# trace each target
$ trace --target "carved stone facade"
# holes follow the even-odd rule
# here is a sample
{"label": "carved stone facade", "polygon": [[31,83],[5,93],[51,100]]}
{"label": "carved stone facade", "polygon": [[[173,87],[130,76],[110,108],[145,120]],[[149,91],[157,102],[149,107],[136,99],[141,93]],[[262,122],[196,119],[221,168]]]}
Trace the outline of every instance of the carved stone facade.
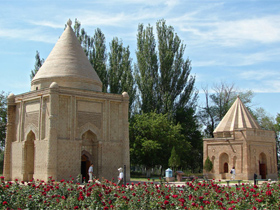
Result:
{"label": "carved stone facade", "polygon": [[[126,179],[130,180],[129,142],[128,117],[129,95],[125,92],[121,95],[100,92],[102,84],[91,65],[83,65],[85,61],[89,63],[85,55],[80,56],[81,48],[69,24],[58,42],[40,70],[32,81],[32,92],[16,95],[11,94],[8,98],[8,119],[4,166],[4,175],[6,180],[12,180],[17,179],[26,181],[32,179],[46,180],[51,176],[56,180],[64,179],[69,180],[70,176],[75,177],[80,174],[87,178],[87,171],[90,163],[94,163],[94,173],[96,177],[110,179],[118,177],[118,168],[126,164]],[[59,70],[65,67],[64,63],[70,66],[64,72]],[[84,68],[80,75],[80,68]],[[75,53],[80,54],[76,58]]]}
{"label": "carved stone facade", "polygon": [[236,171],[236,179],[246,180],[253,179],[254,173],[258,175],[258,178],[269,179],[267,178],[277,179],[278,175],[277,166],[277,160],[275,134],[273,131],[263,130],[260,127],[243,104],[239,98],[237,99],[231,108],[214,131],[214,138],[208,139],[204,139],[204,164],[208,155],[213,164],[213,170],[207,173],[209,178],[220,179],[231,179],[230,169],[234,166]]}

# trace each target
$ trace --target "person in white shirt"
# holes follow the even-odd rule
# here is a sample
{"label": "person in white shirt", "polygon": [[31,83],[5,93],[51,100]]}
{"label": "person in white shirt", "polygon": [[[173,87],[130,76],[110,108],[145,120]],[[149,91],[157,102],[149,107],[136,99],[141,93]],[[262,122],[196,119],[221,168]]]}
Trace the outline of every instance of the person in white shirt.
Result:
{"label": "person in white shirt", "polygon": [[89,176],[89,182],[92,181],[93,177],[93,162],[89,168],[88,172]]}
{"label": "person in white shirt", "polygon": [[235,168],[234,166],[233,166],[230,172],[231,174],[231,179],[234,180],[235,178],[236,173]]}
{"label": "person in white shirt", "polygon": [[117,185],[121,185],[123,182],[123,178],[124,176],[122,168],[119,168],[118,170],[119,172],[118,181]]}

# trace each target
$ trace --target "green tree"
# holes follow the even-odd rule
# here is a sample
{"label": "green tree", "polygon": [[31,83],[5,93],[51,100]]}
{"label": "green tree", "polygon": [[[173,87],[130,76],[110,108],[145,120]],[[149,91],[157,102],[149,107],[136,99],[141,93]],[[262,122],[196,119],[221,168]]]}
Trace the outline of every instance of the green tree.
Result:
{"label": "green tree", "polygon": [[184,137],[184,141],[189,143],[191,148],[185,147],[184,144],[179,144],[176,148],[177,153],[180,155],[181,159],[181,166],[185,169],[190,169],[193,173],[195,172],[199,172],[202,170],[203,160],[203,141],[202,136],[200,130],[200,126],[198,122],[198,120],[195,114],[196,110],[191,107],[185,107],[187,108],[183,108],[177,109],[177,110],[175,114],[175,123],[179,123],[184,129],[182,129],[182,134]]}
{"label": "green tree", "polygon": [[176,111],[176,109],[185,107],[191,104],[191,103],[198,95],[194,94],[195,90],[194,85],[196,78],[190,75],[191,69],[191,63],[189,59],[184,59],[184,54],[186,46],[175,32],[173,26],[167,26],[165,20],[159,20],[156,25],[158,42],[158,46],[156,43],[153,31],[153,26],[148,25],[145,30],[143,24],[138,25],[137,44],[137,49],[136,54],[137,58],[136,73],[136,80],[140,94],[141,111],[145,113],[151,111],[155,110],[159,113],[168,113],[172,116]]}
{"label": "green tree", "polygon": [[32,80],[40,68],[43,64],[44,63],[44,59],[42,58],[41,60],[40,55],[38,51],[36,51],[35,60],[34,68],[32,71],[31,69],[30,80]]}
{"label": "green tree", "polygon": [[195,88],[194,90],[195,77],[190,75],[191,69],[191,62],[188,58],[184,60],[184,54],[186,46],[176,33],[174,32],[174,28],[171,26],[167,26],[165,20],[159,20],[156,25],[158,38],[159,70],[160,74],[159,76],[159,80],[160,96],[162,105],[161,109],[161,113],[170,113],[174,114],[178,108],[183,108],[187,106],[191,101]]}
{"label": "green tree", "polygon": [[262,128],[262,129],[275,131],[276,133],[276,123],[275,119],[266,112],[263,108],[259,107],[253,112],[253,116],[254,116],[259,124]]}
{"label": "green tree", "polygon": [[212,162],[209,158],[209,156],[207,156],[207,160],[206,158],[204,165],[204,168],[206,172],[206,174],[211,171],[213,167],[213,163]]}
{"label": "green tree", "polygon": [[158,42],[156,42],[152,26],[148,25],[145,29],[142,23],[138,27],[136,57],[137,55],[137,63],[135,66],[135,77],[140,95],[139,106],[141,113],[146,113],[153,111],[160,113],[167,114],[169,119],[176,124],[180,124],[185,128],[181,132],[184,136],[183,140],[176,147],[176,151],[180,157],[181,163],[184,167],[193,169],[198,168],[202,168],[202,136],[200,135],[199,128],[196,118],[195,112],[197,101],[197,92],[194,87],[195,77],[191,76],[191,63],[188,58],[184,59],[184,54],[186,46],[175,32],[173,26],[167,26],[165,20],[161,20],[156,23],[157,37]]}
{"label": "green tree", "polygon": [[135,66],[135,78],[138,88],[140,96],[139,107],[143,113],[147,113],[153,111],[157,111],[158,114],[160,109],[159,85],[158,65],[158,61],[156,49],[156,43],[153,31],[153,26],[148,25],[145,30],[143,24],[139,24],[138,28],[137,41],[137,49],[136,51],[137,63]]}
{"label": "green tree", "polygon": [[94,68],[103,84],[103,92],[107,92],[108,90],[108,72],[106,64],[107,62],[107,56],[108,58],[106,51],[106,41],[105,36],[102,32],[101,29],[97,28],[93,37],[93,46],[92,51],[89,52],[89,60],[93,67]]}
{"label": "green tree", "polygon": [[130,124],[130,139],[131,163],[135,165],[143,165],[149,168],[153,167],[157,165],[162,165],[165,169],[168,165],[168,161],[170,157],[171,153],[171,147],[179,145],[183,147],[190,148],[189,143],[184,140],[184,137],[181,133],[182,128],[180,124],[175,125],[172,121],[169,120],[166,114],[158,114],[154,112],[149,113],[139,114],[134,115]]}
{"label": "green tree", "polygon": [[5,92],[3,90],[0,94],[0,147],[2,147],[2,149],[5,145],[6,132],[7,116],[7,94],[3,93]]}
{"label": "green tree", "polygon": [[181,164],[180,157],[176,152],[175,146],[173,146],[171,153],[171,155],[168,161],[168,162],[169,167],[173,167],[172,168],[174,172]]}
{"label": "green tree", "polygon": [[128,92],[130,99],[130,104],[129,108],[131,114],[132,108],[130,107],[132,107],[136,94],[136,88],[135,90],[134,80],[132,72],[132,63],[131,65],[132,60],[130,57],[130,51],[128,45],[127,47],[123,47],[123,43],[117,38],[113,38],[112,42],[110,44],[109,61],[108,70],[109,68],[108,74],[108,78],[109,92],[111,93],[115,93],[120,94],[125,91]]}

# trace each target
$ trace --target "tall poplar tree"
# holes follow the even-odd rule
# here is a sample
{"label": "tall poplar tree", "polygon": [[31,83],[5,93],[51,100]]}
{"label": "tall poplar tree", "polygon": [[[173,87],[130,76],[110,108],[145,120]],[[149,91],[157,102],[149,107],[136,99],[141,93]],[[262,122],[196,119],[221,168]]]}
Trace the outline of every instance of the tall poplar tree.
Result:
{"label": "tall poplar tree", "polygon": [[149,25],[144,29],[143,23],[138,26],[137,43],[137,49],[136,51],[137,63],[135,66],[135,78],[138,88],[140,96],[139,107],[142,112],[147,113],[151,111],[155,111],[159,114],[160,106],[159,93],[159,89],[158,84],[159,86],[158,62],[158,58],[156,50],[156,43],[153,31],[153,27]]}
{"label": "tall poplar tree", "polygon": [[107,92],[108,90],[108,74],[107,65],[106,67],[107,60],[106,43],[105,35],[102,33],[101,29],[97,28],[93,37],[93,43],[92,50],[89,54],[89,60],[95,70],[99,76],[99,77],[103,84],[103,92]]}
{"label": "tall poplar tree", "polygon": [[129,47],[124,47],[122,41],[115,37],[110,44],[109,60],[108,69],[108,78],[109,92],[111,93],[115,93],[120,94],[125,91],[129,94],[130,105],[129,108],[131,112],[132,110],[133,102],[134,102],[136,95],[136,89],[134,84],[134,80],[132,72],[132,60],[130,56],[130,52]]}
{"label": "tall poplar tree", "polygon": [[156,110],[159,113],[168,113],[172,115],[175,113],[178,108],[184,108],[188,106],[192,106],[194,101],[196,101],[197,94],[194,87],[195,77],[190,75],[191,69],[191,63],[188,58],[184,59],[184,54],[186,46],[175,32],[173,27],[167,26],[165,20],[161,20],[157,22],[156,26],[158,38],[158,44],[157,46],[153,32],[153,26],[148,25],[145,30],[143,24],[138,25],[137,44],[137,49],[136,54],[137,58],[136,73],[136,79],[140,94],[141,94],[141,111],[147,112]]}
{"label": "tall poplar tree", "polygon": [[195,77],[190,75],[191,69],[191,62],[188,58],[184,59],[184,54],[186,46],[176,33],[174,32],[174,28],[171,26],[167,26],[165,20],[159,20],[156,25],[157,29],[158,41],[159,67],[160,73],[159,79],[160,95],[162,103],[162,113],[175,113],[178,108],[183,108],[190,104],[193,98],[194,89]]}
{"label": "tall poplar tree", "polygon": [[32,71],[31,69],[30,80],[32,80],[40,68],[43,64],[44,63],[44,59],[42,58],[41,60],[40,55],[38,51],[36,51],[35,60],[34,68]]}

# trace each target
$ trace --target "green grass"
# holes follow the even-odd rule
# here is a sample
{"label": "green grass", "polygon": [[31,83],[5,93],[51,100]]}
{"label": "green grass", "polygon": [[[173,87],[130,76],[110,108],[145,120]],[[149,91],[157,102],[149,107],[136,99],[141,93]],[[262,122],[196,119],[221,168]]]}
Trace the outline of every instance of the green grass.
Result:
{"label": "green grass", "polygon": [[[130,181],[139,181],[148,182],[152,182],[153,181],[151,178],[139,177],[132,177],[131,176]],[[156,182],[160,181],[159,177],[153,180],[155,181],[158,181]]]}

